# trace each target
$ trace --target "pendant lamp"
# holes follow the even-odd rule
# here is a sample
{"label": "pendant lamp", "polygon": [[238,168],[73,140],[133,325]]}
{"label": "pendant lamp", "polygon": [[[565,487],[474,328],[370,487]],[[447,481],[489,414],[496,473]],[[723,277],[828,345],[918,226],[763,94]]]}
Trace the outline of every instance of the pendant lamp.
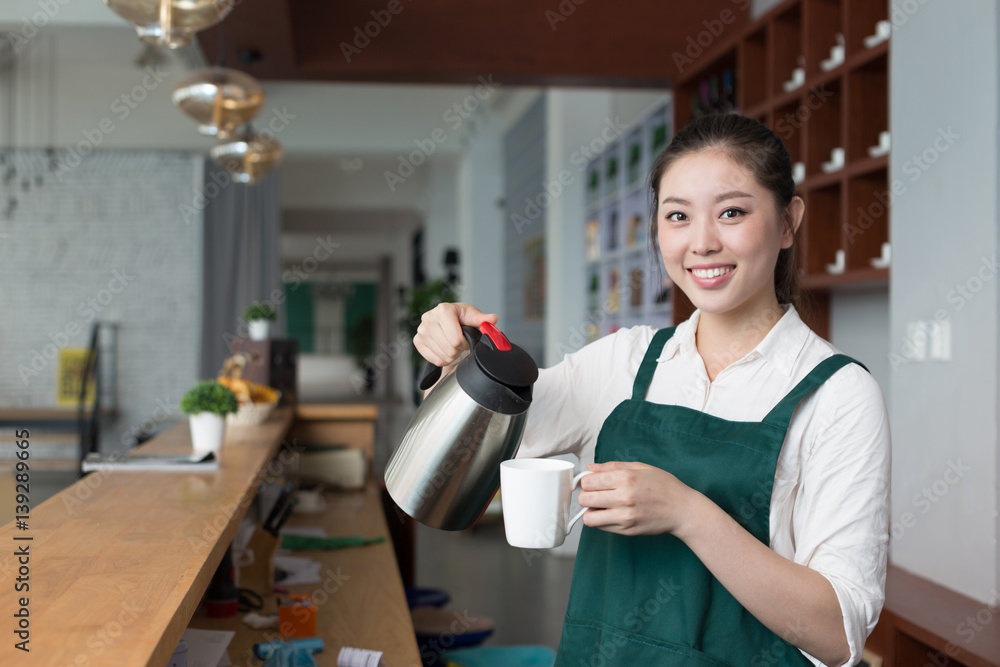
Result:
{"label": "pendant lamp", "polygon": [[221,21],[232,9],[237,0],[104,0],[105,4],[114,12],[134,25],[141,40],[146,43],[175,49],[189,45],[195,32],[209,27]]}
{"label": "pendant lamp", "polygon": [[237,70],[221,67],[210,67],[194,71],[179,82],[172,93],[172,102],[197,122],[200,133],[227,140],[239,133],[240,128],[248,123],[258,114],[266,99],[266,94],[262,86],[252,76]]}
{"label": "pendant lamp", "polygon": [[283,156],[283,150],[279,142],[272,137],[267,137],[250,130],[240,136],[217,144],[209,152],[214,161],[228,172],[238,183],[255,184],[260,182],[266,174],[280,164]]}

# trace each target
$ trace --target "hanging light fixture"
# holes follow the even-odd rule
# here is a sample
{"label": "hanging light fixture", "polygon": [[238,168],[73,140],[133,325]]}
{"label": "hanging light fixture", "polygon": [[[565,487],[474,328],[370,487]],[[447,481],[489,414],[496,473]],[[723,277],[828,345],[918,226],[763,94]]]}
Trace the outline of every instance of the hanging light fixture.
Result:
{"label": "hanging light fixture", "polygon": [[239,133],[240,128],[248,123],[258,114],[266,99],[266,94],[262,86],[253,77],[240,71],[222,67],[210,67],[194,71],[178,83],[172,94],[172,102],[197,122],[199,132],[225,140]]}
{"label": "hanging light fixture", "polygon": [[264,136],[249,129],[242,135],[231,140],[218,143],[209,152],[214,161],[232,175],[235,181],[247,184],[255,184],[260,182],[266,174],[279,165],[283,156],[283,150],[279,142],[272,137]]}
{"label": "hanging light fixture", "polygon": [[232,9],[237,0],[104,0],[105,4],[114,12],[134,25],[141,40],[145,43],[167,47],[173,49],[189,45],[195,32],[209,27],[221,21]]}

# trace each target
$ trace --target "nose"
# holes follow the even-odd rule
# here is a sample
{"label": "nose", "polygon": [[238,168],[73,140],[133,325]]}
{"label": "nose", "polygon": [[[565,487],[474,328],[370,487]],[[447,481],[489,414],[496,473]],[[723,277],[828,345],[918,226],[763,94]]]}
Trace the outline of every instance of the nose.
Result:
{"label": "nose", "polygon": [[688,242],[690,251],[695,254],[701,256],[713,254],[721,250],[720,240],[713,220],[695,219],[689,226],[689,237]]}

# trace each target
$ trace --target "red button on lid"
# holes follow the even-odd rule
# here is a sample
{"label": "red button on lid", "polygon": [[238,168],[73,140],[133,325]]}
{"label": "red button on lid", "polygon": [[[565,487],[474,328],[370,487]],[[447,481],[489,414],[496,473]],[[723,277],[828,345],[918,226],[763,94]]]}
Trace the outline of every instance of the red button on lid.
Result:
{"label": "red button on lid", "polygon": [[481,332],[489,337],[496,349],[500,351],[511,351],[511,344],[506,338],[495,326],[488,322],[483,322],[479,327]]}

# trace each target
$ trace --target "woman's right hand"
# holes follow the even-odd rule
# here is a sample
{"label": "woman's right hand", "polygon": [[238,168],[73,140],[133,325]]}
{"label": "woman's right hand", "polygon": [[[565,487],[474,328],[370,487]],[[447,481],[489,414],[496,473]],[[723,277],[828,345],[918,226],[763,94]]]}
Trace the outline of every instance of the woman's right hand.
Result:
{"label": "woman's right hand", "polygon": [[423,314],[413,341],[415,347],[424,359],[437,366],[444,368],[454,363],[468,346],[461,328],[462,324],[478,328],[484,321],[495,325],[499,317],[495,314],[485,314],[475,307],[464,303],[443,303]]}

